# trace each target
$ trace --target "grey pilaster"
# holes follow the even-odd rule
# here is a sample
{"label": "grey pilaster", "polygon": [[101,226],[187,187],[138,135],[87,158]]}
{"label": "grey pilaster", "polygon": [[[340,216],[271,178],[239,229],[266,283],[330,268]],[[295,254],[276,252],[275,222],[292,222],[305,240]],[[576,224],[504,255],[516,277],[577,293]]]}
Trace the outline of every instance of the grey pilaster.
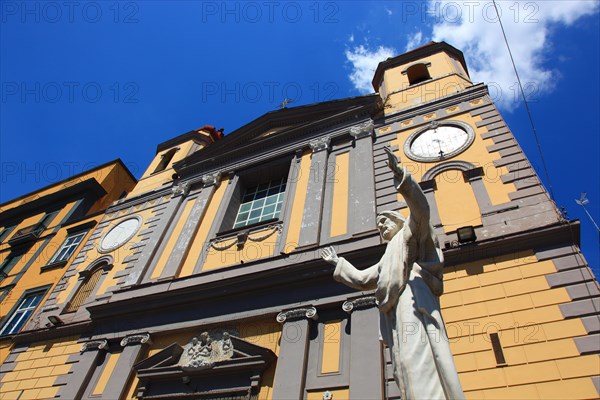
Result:
{"label": "grey pilaster", "polygon": [[161,274],[160,279],[164,279],[177,276],[181,267],[182,262],[189,250],[190,245],[199,227],[202,218],[206,210],[206,206],[220,183],[219,176],[207,176],[202,178],[204,185],[205,186],[196,199],[189,216],[168,259],[166,266]]}
{"label": "grey pilaster", "polygon": [[351,329],[350,352],[351,356],[350,371],[350,400],[375,399],[383,399],[382,389],[383,385],[383,366],[381,346],[379,339],[379,317],[374,296],[366,296],[347,301],[343,304],[342,308],[351,315]]}
{"label": "grey pilaster", "polygon": [[138,284],[144,279],[148,279],[152,271],[151,265],[152,261],[157,262],[158,257],[154,257],[157,253],[164,245],[163,240],[165,237],[167,229],[172,225],[172,221],[178,210],[184,197],[179,189],[173,190],[173,198],[169,201],[158,223],[144,247],[146,251],[141,252],[132,270],[123,286],[128,286]]}
{"label": "grey pilaster", "polygon": [[58,397],[64,399],[81,399],[94,372],[98,359],[103,351],[108,350],[108,342],[104,339],[100,339],[83,343],[78,362],[71,367],[73,371],[66,385],[61,388]]}
{"label": "grey pilaster", "polygon": [[286,400],[291,399],[296,400],[304,398],[304,388],[308,348],[310,322],[309,319],[317,319],[317,313],[314,307],[311,306],[307,307],[284,311],[277,315],[277,321],[283,325],[279,355],[274,377],[273,398],[276,399]]}
{"label": "grey pilaster", "polygon": [[435,197],[435,190],[437,189],[435,179],[420,182],[419,184],[424,193],[430,208],[430,221],[434,228],[437,228],[442,226],[441,220],[439,214],[437,204]]}
{"label": "grey pilaster", "polygon": [[374,177],[373,145],[372,136],[374,124],[372,120],[368,121],[359,125],[355,126],[350,129],[350,134],[354,139],[355,148],[350,152],[349,205],[351,211],[349,214],[349,233],[355,234],[371,230],[376,228],[375,182]]}
{"label": "grey pilaster", "polygon": [[326,177],[326,173],[330,139],[325,137],[320,139],[314,140],[309,143],[312,150],[310,174],[307,189],[305,205],[302,221],[298,246],[304,246],[317,244],[320,232],[321,215],[323,206],[323,199]]}
{"label": "grey pilaster", "polygon": [[469,182],[471,186],[482,214],[487,212],[491,207],[491,201],[489,195],[482,179],[483,177],[483,167],[479,167],[470,170],[464,171],[463,175],[468,182]]}
{"label": "grey pilaster", "polygon": [[150,335],[146,333],[131,335],[127,336],[119,343],[123,348],[117,364],[112,372],[102,396],[107,399],[120,399],[124,394],[127,384],[131,377],[133,369],[133,365],[137,362],[140,355],[150,343]]}

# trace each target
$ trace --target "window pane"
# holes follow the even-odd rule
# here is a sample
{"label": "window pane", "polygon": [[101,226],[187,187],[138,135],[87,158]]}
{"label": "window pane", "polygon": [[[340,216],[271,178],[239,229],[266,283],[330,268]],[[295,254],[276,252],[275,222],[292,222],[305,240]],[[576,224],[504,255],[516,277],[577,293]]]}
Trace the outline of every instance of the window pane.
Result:
{"label": "window pane", "polygon": [[263,213],[264,215],[269,214],[270,214],[274,213],[275,209],[275,205],[271,205],[266,207],[265,206]]}
{"label": "window pane", "polygon": [[262,209],[257,209],[259,210],[253,210],[250,214],[250,218],[252,219],[260,217]]}
{"label": "window pane", "polygon": [[263,199],[253,201],[252,208],[253,210],[262,208],[264,205],[265,201],[264,197]]}
{"label": "window pane", "polygon": [[279,215],[278,211],[281,207],[281,203],[283,200],[283,193],[285,189],[285,182],[287,178],[280,178],[269,182],[263,183],[255,187],[248,188],[244,195],[234,224],[234,228],[240,227],[275,218]]}
{"label": "window pane", "polygon": [[0,332],[0,334],[10,334],[17,333],[27,321],[43,297],[43,293],[35,293],[27,296],[22,300],[18,307],[10,317],[5,325]]}

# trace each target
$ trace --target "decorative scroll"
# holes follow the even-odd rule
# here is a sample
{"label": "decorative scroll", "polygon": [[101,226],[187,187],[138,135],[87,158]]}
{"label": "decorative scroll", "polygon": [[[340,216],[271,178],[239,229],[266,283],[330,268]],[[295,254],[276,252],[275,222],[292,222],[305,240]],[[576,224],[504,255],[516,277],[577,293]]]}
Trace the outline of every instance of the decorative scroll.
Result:
{"label": "decorative scroll", "polygon": [[369,119],[369,120],[361,124],[351,127],[349,132],[351,136],[352,136],[356,139],[362,138],[363,137],[370,136],[372,133],[374,128],[374,124],[373,120]]}
{"label": "decorative scroll", "polygon": [[342,308],[345,312],[350,313],[356,309],[364,309],[377,306],[376,300],[375,296],[365,296],[367,297],[362,297],[351,300],[345,301],[342,306]]}
{"label": "decorative scroll", "polygon": [[87,351],[98,350],[104,350],[108,348],[108,341],[105,339],[99,339],[101,340],[96,340],[90,341],[83,343],[82,348],[80,352],[83,353]]}
{"label": "decorative scroll", "polygon": [[127,336],[121,340],[120,345],[123,347],[130,345],[135,345],[144,344],[150,341],[150,334],[148,333],[142,333],[144,334],[139,334]]}
{"label": "decorative scroll", "polygon": [[220,338],[212,338],[208,332],[203,332],[199,337],[195,335],[185,347],[179,363],[182,367],[201,368],[210,368],[217,362],[227,360],[232,358],[234,353],[234,347],[229,332],[225,331],[220,336]]}
{"label": "decorative scroll", "polygon": [[276,318],[277,322],[282,323],[289,321],[297,320],[306,318],[316,320],[318,317],[316,308],[311,306],[312,307],[301,308],[285,311],[279,313]]}

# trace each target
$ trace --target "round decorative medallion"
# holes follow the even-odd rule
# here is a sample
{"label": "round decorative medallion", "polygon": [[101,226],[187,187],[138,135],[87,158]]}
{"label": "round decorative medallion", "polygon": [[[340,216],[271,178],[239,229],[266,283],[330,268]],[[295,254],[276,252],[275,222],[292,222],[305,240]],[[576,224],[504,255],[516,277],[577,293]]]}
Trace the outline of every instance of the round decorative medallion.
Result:
{"label": "round decorative medallion", "polygon": [[473,143],[475,135],[473,130],[468,124],[458,121],[444,121],[442,122],[433,122],[425,127],[411,134],[405,143],[404,150],[405,154],[410,158],[416,161],[427,162],[434,162],[451,158],[459,154],[468,148]]}
{"label": "round decorative medallion", "polygon": [[120,247],[126,243],[135,235],[141,224],[141,218],[137,217],[133,217],[121,221],[106,233],[100,242],[99,249],[100,252],[109,252]]}

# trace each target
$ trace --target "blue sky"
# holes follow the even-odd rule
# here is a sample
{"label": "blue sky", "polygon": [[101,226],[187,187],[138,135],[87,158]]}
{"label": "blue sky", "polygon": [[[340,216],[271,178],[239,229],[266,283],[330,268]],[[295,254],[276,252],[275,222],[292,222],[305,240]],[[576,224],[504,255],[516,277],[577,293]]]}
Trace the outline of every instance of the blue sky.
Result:
{"label": "blue sky", "polygon": [[[138,178],[153,156],[158,143],[208,123],[228,132],[275,108],[286,97],[294,100],[293,106],[368,93],[372,70],[379,60],[433,40],[444,40],[464,51],[474,82],[486,81],[507,122],[546,185],[540,158],[522,101],[515,97],[515,79],[491,1],[455,2],[440,1],[408,2],[261,2],[182,1],[175,2],[145,1],[40,2],[0,1],[0,76],[1,88],[0,133],[0,203],[113,159],[120,157]],[[600,221],[600,134],[599,114],[600,30],[598,1],[545,1],[531,2],[499,1],[502,19],[527,93],[558,206],[564,206],[570,218],[581,219],[583,252],[598,275],[599,255],[598,236],[586,214],[573,200],[588,191],[590,214]]]}

